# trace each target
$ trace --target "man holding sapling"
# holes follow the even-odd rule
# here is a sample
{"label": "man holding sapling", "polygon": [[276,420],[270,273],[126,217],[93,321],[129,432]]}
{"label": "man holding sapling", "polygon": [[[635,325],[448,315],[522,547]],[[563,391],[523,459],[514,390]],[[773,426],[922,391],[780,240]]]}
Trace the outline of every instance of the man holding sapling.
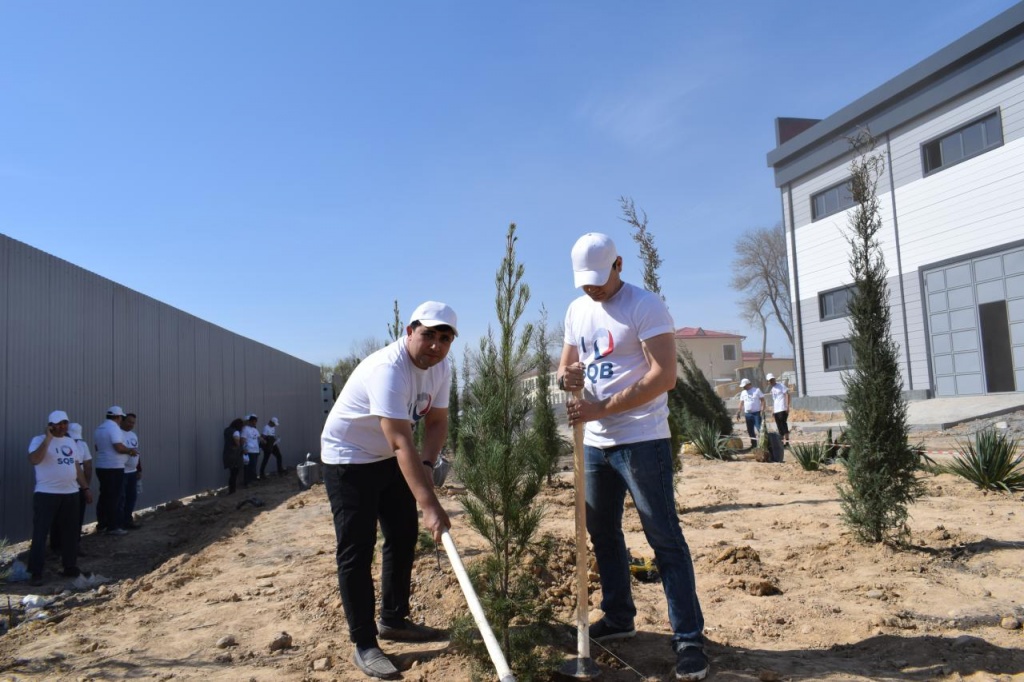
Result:
{"label": "man holding sapling", "polygon": [[[430,300],[413,311],[405,336],[367,357],[353,371],[327,419],[321,436],[325,483],[335,523],[339,587],[351,638],[355,645],[354,662],[367,676],[392,680],[400,673],[379,647],[377,639],[418,642],[445,639],[445,632],[409,621],[411,576],[418,533],[417,503],[423,514],[423,524],[438,543],[451,522],[434,493],[433,467],[448,436],[448,409],[452,372],[447,356],[457,333],[457,317],[451,306]],[[375,597],[371,572],[379,522],[383,535],[380,620],[374,621]],[[422,420],[424,429],[421,449],[415,445],[412,427]]]}
{"label": "man holding sapling", "polygon": [[559,386],[566,391],[583,391],[583,399],[566,404],[570,424],[585,423],[586,521],[599,569],[604,617],[590,627],[590,638],[602,642],[635,637],[634,619],[637,611],[631,593],[628,553],[621,528],[626,491],[633,497],[647,540],[654,551],[667,601],[676,661],[674,672],[676,680],[703,680],[710,667],[702,646],[704,621],[696,590],[692,560],[676,513],[667,401],[667,393],[675,384],[677,368],[673,321],[661,297],[621,280],[622,262],[610,237],[596,232],[583,235],[571,250],[575,285],[585,293],[571,303],[566,315],[564,344],[558,371]]}

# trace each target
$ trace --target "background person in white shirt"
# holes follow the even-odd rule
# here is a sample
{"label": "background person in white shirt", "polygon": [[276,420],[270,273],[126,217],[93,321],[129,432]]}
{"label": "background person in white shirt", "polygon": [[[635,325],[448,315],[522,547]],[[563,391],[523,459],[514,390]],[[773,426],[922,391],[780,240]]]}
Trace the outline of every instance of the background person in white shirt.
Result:
{"label": "background person in white shirt", "polygon": [[788,389],[786,385],[776,380],[775,376],[771,372],[765,377],[769,384],[769,394],[772,400],[773,414],[774,419],[784,446],[789,446],[789,436],[788,417],[790,406],[790,398]]}
{"label": "background person in white shirt", "polygon": [[[367,676],[389,678],[397,676],[398,670],[379,647],[377,638],[404,641],[442,640],[444,632],[409,621],[412,567],[418,535],[417,503],[423,513],[423,525],[438,543],[451,522],[434,493],[432,470],[448,433],[448,405],[452,372],[447,356],[458,331],[456,313],[446,304],[429,301],[415,308],[404,336],[364,359],[351,374],[327,419],[321,437],[324,478],[334,520],[339,587],[351,639],[355,646],[354,662]],[[374,622],[376,602],[372,570],[378,524],[385,538],[382,555],[380,621]],[[424,423],[422,446],[418,449],[413,438],[413,424]]]}
{"label": "background person in white shirt", "polygon": [[79,495],[84,494],[88,503],[92,500],[81,466],[75,458],[75,441],[67,435],[69,420],[65,412],[58,410],[49,414],[47,427],[43,434],[33,438],[28,446],[29,462],[34,466],[35,484],[33,498],[33,529],[28,566],[33,586],[42,585],[47,535],[57,518],[60,531],[63,576],[76,577],[82,573],[77,565],[79,534]]}
{"label": "background person in white shirt", "polygon": [[257,470],[260,452],[260,445],[264,441],[257,428],[258,415],[251,413],[246,416],[246,423],[240,432],[244,455],[249,460],[245,463],[243,483],[245,487],[257,479]]}
{"label": "background person in white shirt", "polygon": [[127,530],[133,530],[141,527],[134,522],[133,514],[136,504],[138,493],[138,485],[142,475],[142,468],[140,456],[138,449],[138,437],[134,430],[137,420],[136,413],[127,413],[122,420],[120,426],[124,434],[125,446],[136,453],[127,458],[124,471],[124,490],[118,512],[119,526]]}
{"label": "background person in white shirt", "polygon": [[748,434],[751,440],[751,448],[756,448],[758,443],[758,435],[762,427],[762,420],[765,401],[761,389],[752,385],[749,379],[743,378],[740,383],[741,388],[739,418],[745,419]]}
{"label": "background person in white shirt", "polygon": [[120,406],[112,406],[107,411],[105,421],[98,426],[94,435],[94,446],[96,450],[94,461],[94,468],[100,487],[99,498],[97,504],[97,532],[105,532],[111,535],[123,535],[127,533],[119,524],[118,511],[122,504],[125,465],[129,457],[138,453],[124,444],[124,433],[119,425],[125,414]]}
{"label": "background person in white shirt", "polygon": [[[67,435],[75,441],[75,459],[82,467],[87,489],[91,485],[93,470],[92,454],[88,445],[82,437],[82,426],[77,423],[69,423]],[[50,547],[56,553],[61,553],[61,532],[59,520],[55,517],[50,534]],[[87,506],[86,497],[82,488],[79,497],[79,512],[78,533],[81,534],[81,528],[84,524],[85,511]],[[78,556],[84,556],[80,543],[79,544]]]}
{"label": "background person in white shirt", "polygon": [[277,417],[272,417],[262,431],[263,441],[263,456],[260,468],[260,478],[264,478],[266,474],[266,468],[271,455],[275,457],[278,476],[284,476],[284,469],[282,461],[282,456],[279,446],[279,439],[277,435],[277,428],[279,421]]}

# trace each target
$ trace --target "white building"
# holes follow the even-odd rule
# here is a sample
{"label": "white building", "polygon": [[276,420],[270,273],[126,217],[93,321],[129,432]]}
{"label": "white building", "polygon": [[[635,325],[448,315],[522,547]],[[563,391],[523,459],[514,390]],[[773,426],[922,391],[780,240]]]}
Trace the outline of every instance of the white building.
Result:
{"label": "white building", "polygon": [[865,128],[875,137],[886,166],[877,186],[884,224],[880,239],[889,275],[893,335],[901,348],[901,372],[908,397],[928,397],[1024,391],[1024,3],[1020,3],[824,120],[776,119],[777,146],[767,157],[781,192],[788,244],[796,333],[797,389],[802,396],[841,396],[841,372],[852,365],[846,304],[850,281],[846,235],[851,202],[848,189],[851,155],[848,137]]}

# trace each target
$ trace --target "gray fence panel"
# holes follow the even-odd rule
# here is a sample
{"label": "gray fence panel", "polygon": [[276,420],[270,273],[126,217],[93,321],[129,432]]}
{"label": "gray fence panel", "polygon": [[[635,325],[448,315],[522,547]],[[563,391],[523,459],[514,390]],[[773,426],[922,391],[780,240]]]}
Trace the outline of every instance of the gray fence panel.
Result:
{"label": "gray fence panel", "polygon": [[[93,446],[93,432],[113,403],[138,414],[137,430],[143,455],[144,487],[140,508],[224,485],[227,479],[221,465],[222,431],[232,419],[252,410],[259,414],[261,427],[272,415],[281,418],[288,466],[294,466],[306,451],[318,451],[321,423],[318,367],[216,326],[0,234],[0,444],[3,460],[0,464],[0,536],[15,541],[27,538],[31,530],[31,499],[35,473],[26,458],[30,439],[42,431],[49,410],[65,409],[73,421],[81,422],[86,440]],[[91,507],[86,520],[95,518]]]}

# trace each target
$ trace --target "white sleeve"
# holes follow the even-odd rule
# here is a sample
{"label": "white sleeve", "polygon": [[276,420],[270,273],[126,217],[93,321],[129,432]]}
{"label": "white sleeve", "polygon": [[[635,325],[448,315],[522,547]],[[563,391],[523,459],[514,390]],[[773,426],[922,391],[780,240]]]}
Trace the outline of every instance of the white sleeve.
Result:
{"label": "white sleeve", "polygon": [[641,297],[641,303],[636,307],[634,315],[634,322],[638,338],[642,341],[667,333],[674,333],[674,323],[666,305],[657,295],[652,295]]}
{"label": "white sleeve", "polygon": [[115,424],[116,428],[114,429],[109,429],[110,433],[111,445],[120,444],[124,445],[125,441],[125,433],[120,427]]}
{"label": "white sleeve", "polygon": [[410,419],[409,409],[411,388],[406,377],[393,366],[385,365],[380,365],[371,371],[365,380],[365,387],[369,404],[369,415],[394,419]]}
{"label": "white sleeve", "polygon": [[35,451],[43,441],[46,437],[43,435],[36,435],[31,441],[28,449],[28,453],[31,453]]}

